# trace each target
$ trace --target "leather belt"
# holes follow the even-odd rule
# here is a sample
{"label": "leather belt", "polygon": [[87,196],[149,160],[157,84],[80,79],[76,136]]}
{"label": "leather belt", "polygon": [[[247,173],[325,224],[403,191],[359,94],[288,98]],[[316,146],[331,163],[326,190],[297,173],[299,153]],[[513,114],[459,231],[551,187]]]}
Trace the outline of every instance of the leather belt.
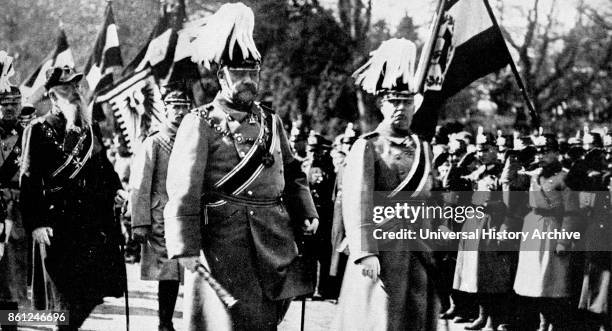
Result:
{"label": "leather belt", "polygon": [[282,196],[276,198],[264,199],[259,199],[225,194],[217,192],[205,194],[206,198],[205,200],[207,205],[212,205],[217,204],[221,201],[225,201],[240,205],[247,206],[259,206],[263,207],[268,206],[273,206],[282,204],[284,200]]}

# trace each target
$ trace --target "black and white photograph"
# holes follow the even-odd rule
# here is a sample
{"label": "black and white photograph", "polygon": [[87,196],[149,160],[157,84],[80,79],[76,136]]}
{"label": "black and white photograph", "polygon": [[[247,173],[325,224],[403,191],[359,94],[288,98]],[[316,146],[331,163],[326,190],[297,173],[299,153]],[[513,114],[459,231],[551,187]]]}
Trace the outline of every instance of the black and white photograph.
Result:
{"label": "black and white photograph", "polygon": [[0,331],[500,331],[612,331],[612,0],[1,0],[0,10]]}

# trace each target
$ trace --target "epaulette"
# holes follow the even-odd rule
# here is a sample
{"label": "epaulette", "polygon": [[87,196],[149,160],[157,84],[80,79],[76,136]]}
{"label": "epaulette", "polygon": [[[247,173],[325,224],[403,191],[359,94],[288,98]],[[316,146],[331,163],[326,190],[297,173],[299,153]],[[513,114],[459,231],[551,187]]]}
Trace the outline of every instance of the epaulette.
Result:
{"label": "epaulette", "polygon": [[378,133],[380,132],[374,131],[370,132],[365,134],[363,134],[358,138],[368,140],[376,137],[380,134]]}
{"label": "epaulette", "polygon": [[266,112],[271,114],[275,114],[275,111],[271,108],[264,105],[259,102],[255,102],[256,105],[260,107],[260,108]]}

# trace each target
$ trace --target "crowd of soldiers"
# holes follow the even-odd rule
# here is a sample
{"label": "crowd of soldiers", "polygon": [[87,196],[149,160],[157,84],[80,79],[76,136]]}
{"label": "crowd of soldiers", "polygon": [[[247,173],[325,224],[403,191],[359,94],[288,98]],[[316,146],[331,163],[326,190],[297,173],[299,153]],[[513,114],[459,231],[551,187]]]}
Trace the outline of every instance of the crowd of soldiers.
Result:
{"label": "crowd of soldiers", "polygon": [[[358,134],[354,124],[348,124],[344,133],[332,140],[318,133],[294,127],[287,136],[281,118],[257,101],[261,57],[252,39],[253,13],[245,4],[224,4],[193,40],[202,52],[193,56],[206,67],[215,66],[221,89],[213,102],[196,108],[186,90],[168,88],[165,92],[166,120],[143,140],[133,158],[109,155],[98,124],[92,120],[79,85],[83,75],[68,67],[49,68],[45,87],[52,106],[46,114],[34,119],[34,108],[21,104],[19,90],[7,82],[12,59],[1,53],[0,110],[2,219],[0,241],[0,311],[27,307],[27,284],[31,284],[33,308],[69,311],[71,323],[59,326],[59,330],[77,330],[104,297],[127,295],[125,262],[141,261],[141,280],[158,281],[159,331],[175,330],[172,321],[180,285],[184,284],[183,316],[187,330],[276,330],[293,299],[327,300],[336,303],[333,330],[436,330],[440,318],[466,324],[466,330],[612,330],[610,308],[612,169],[612,135],[606,131],[586,128],[568,140],[540,129],[532,135],[488,133],[481,128],[473,134],[455,125],[441,127],[431,143],[411,133],[412,117],[418,104],[413,80],[416,46],[406,39],[385,40],[354,76],[361,89],[378,97],[383,120],[374,131]],[[504,240],[449,240],[408,250],[401,243],[388,247],[367,238],[373,228],[374,192],[384,192],[390,201],[408,192],[410,204],[431,201],[448,206],[474,205],[484,207],[485,217],[469,217],[463,222],[444,221],[428,224],[440,231],[457,232],[490,229],[502,232],[563,230],[582,233],[580,239]],[[127,241],[140,248],[121,253]]]}

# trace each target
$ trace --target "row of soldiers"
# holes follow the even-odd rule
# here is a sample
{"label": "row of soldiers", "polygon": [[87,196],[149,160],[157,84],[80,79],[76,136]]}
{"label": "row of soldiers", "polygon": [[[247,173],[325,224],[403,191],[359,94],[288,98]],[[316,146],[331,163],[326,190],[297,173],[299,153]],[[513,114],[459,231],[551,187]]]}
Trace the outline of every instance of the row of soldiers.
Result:
{"label": "row of soldiers", "polygon": [[[490,215],[486,220],[472,218],[463,223],[450,223],[452,231],[473,231],[477,229],[492,229],[500,231],[525,231],[561,229],[577,231],[583,235],[580,241],[549,241],[537,247],[521,247],[518,241],[483,242],[466,240],[448,246],[435,253],[443,313],[440,318],[451,319],[456,323],[466,323],[465,330],[502,330],[527,328],[545,330],[552,324],[557,329],[611,329],[609,304],[610,286],[608,278],[612,260],[609,243],[612,233],[609,217],[612,164],[612,135],[605,129],[585,130],[567,140],[540,129],[532,135],[487,133],[480,127],[475,135],[466,131],[437,134],[432,144],[433,154],[432,165],[435,175],[436,189],[442,191],[447,205],[486,205]],[[308,175],[311,190],[321,221],[319,229],[320,243],[316,248],[320,271],[316,296],[337,300],[347,256],[339,192],[343,174],[344,160],[358,136],[350,123],[345,132],[332,141],[313,131],[308,135],[297,129],[291,131],[290,140],[296,154],[303,156],[303,169]]]}

